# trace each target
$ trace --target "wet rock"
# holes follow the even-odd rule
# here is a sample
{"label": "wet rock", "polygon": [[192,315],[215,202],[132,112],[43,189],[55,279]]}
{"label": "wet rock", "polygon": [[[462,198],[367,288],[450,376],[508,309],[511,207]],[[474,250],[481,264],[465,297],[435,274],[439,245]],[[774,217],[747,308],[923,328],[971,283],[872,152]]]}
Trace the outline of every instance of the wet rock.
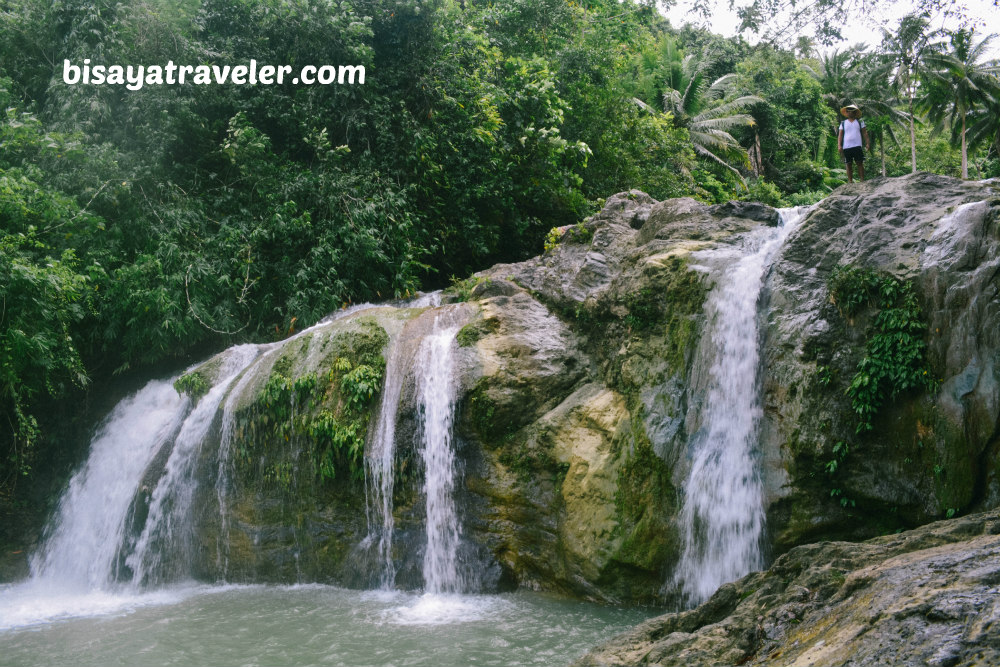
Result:
{"label": "wet rock", "polygon": [[[817,205],[786,244],[768,279],[764,360],[765,411],[761,443],[771,507],[769,517],[772,538],[779,552],[793,545],[821,537],[863,538],[890,528],[913,526],[953,513],[996,506],[997,440],[1000,430],[1000,240],[998,192],[989,185],[924,174],[892,179],[879,179],[839,189]],[[926,325],[927,358],[939,388],[934,392],[912,391],[886,400],[870,433],[856,433],[857,420],[845,391],[864,353],[871,311],[862,311],[854,321],[842,315],[831,301],[828,283],[836,266],[858,267],[913,281]],[[836,442],[850,442],[852,453],[832,476],[824,470]],[[854,504],[842,508],[822,496],[835,488]]]}
{"label": "wet rock", "polygon": [[690,611],[668,614],[648,621],[598,647],[573,664],[579,667],[653,665],[686,667],[728,665],[850,665],[854,667],[881,665],[996,665],[1000,659],[1000,605],[996,587],[1000,579],[1000,515],[995,511],[932,524],[912,531],[859,543],[827,542],[798,547],[781,556],[770,569],[723,586],[708,602]]}
{"label": "wet rock", "polygon": [[[634,190],[610,197],[604,208],[539,257],[482,271],[461,298],[467,298],[456,354],[459,387],[455,429],[460,471],[457,496],[463,528],[462,562],[483,572],[486,590],[517,584],[602,601],[659,603],[680,553],[677,518],[694,435],[700,430],[714,347],[706,338],[705,298],[752,229],[777,224],[780,214],[764,205],[742,203],[708,206],[690,198],[657,202]],[[763,410],[759,451],[765,488],[769,555],[778,556],[801,544],[824,539],[860,539],[1000,504],[1000,241],[997,186],[920,174],[842,187],[814,208],[788,240],[768,274],[757,309],[761,323]],[[228,543],[207,518],[198,575],[214,579],[222,561],[243,580],[318,580],[357,586],[371,586],[377,573],[368,532],[363,484],[345,477],[320,485],[301,483],[292,492],[250,476],[232,501]],[[936,393],[911,392],[886,401],[870,434],[856,434],[856,417],[844,392],[865,349],[870,311],[848,321],[830,300],[828,280],[837,265],[860,266],[914,282],[926,320],[928,360],[940,382]],[[406,379],[398,408],[394,556],[400,586],[420,588],[423,508],[417,437],[419,418],[411,377]],[[241,387],[243,408],[261,393],[270,372],[329,374],[339,355],[323,352],[322,338],[314,337],[277,353]],[[379,307],[369,313],[386,338],[415,346],[432,324],[438,309]],[[657,651],[687,643],[687,636],[726,617],[743,604],[735,589],[725,586],[701,615],[679,615]],[[766,640],[748,624],[716,659],[738,662]],[[219,463],[207,449],[205,516],[218,511],[213,474]],[[851,443],[835,477],[827,467],[837,442]],[[962,615],[948,604],[935,607],[935,616]],[[926,660],[951,661],[948,648]],[[293,451],[293,440],[273,446],[286,454]]]}

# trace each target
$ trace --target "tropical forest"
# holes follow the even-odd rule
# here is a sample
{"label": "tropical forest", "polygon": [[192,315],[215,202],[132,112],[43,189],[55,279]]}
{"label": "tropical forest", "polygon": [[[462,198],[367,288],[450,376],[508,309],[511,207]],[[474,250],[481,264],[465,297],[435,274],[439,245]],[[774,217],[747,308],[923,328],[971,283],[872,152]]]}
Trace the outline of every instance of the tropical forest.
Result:
{"label": "tropical forest", "polygon": [[[993,0],[895,0],[881,25],[869,21],[867,0],[734,0],[738,31],[723,35],[712,24],[723,4],[698,0],[687,20],[670,13],[676,3],[644,0],[0,0],[0,656],[0,664],[989,665],[1000,661],[1000,72],[1000,9]],[[848,118],[863,126],[863,170],[844,165]]]}

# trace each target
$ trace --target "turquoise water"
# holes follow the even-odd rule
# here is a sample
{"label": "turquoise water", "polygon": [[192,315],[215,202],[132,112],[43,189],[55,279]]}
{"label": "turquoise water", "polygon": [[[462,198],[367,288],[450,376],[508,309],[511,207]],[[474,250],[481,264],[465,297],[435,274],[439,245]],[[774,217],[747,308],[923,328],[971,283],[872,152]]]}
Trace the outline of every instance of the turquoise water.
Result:
{"label": "turquoise water", "polygon": [[658,612],[652,609],[621,609],[571,601],[529,592],[490,596],[432,595],[347,590],[319,585],[284,587],[256,586],[195,586],[171,588],[140,595],[85,592],[78,595],[42,588],[30,582],[0,588],[0,664],[5,665],[446,665],[563,665],[583,654],[587,649]]}

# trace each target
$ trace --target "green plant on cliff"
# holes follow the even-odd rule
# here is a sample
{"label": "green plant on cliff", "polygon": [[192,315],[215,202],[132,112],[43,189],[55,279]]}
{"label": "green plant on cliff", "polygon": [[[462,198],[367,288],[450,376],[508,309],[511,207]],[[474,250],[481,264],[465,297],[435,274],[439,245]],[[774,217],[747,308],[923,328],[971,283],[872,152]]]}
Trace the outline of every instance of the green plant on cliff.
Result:
{"label": "green plant on cliff", "polygon": [[563,242],[569,243],[586,244],[590,242],[593,238],[593,231],[584,226],[583,220],[575,225],[566,227],[553,227],[548,233],[545,239],[544,246],[544,251],[548,252]]}
{"label": "green plant on cliff", "polygon": [[923,339],[926,328],[917,294],[912,283],[891,275],[856,266],[838,266],[829,280],[830,298],[844,317],[852,318],[867,307],[874,311],[866,333],[865,352],[845,393],[849,396],[857,419],[856,432],[872,431],[874,418],[887,399],[893,399],[904,392],[916,389],[933,390],[935,385],[925,357],[926,345]]}
{"label": "green plant on cliff", "polygon": [[[833,446],[832,453],[832,457],[824,466],[826,473],[833,481],[842,467],[850,451],[850,447],[848,443],[844,441],[839,441]],[[855,507],[855,501],[844,495],[842,489],[838,487],[832,487],[830,491],[830,497],[839,501],[842,508]]]}
{"label": "green plant on cliff", "polygon": [[471,300],[473,291],[479,284],[491,282],[489,278],[481,276],[473,276],[463,279],[459,279],[453,276],[451,279],[451,286],[445,290],[445,294],[450,294],[454,296],[454,300],[458,302],[465,302]]}
{"label": "green plant on cliff", "polygon": [[185,394],[196,400],[205,395],[212,386],[200,371],[194,371],[180,376],[174,383],[175,390],[180,394]]}
{"label": "green plant on cliff", "polygon": [[[334,335],[321,342],[325,357],[318,365],[319,372],[296,372],[299,361],[309,348],[309,341],[289,343],[275,362],[270,375],[252,402],[238,413],[235,436],[237,467],[243,479],[252,480],[256,474],[265,483],[276,484],[287,492],[301,482],[314,479],[320,482],[334,479],[340,471],[349,471],[348,479],[359,480],[363,478],[363,452],[372,403],[381,387],[385,365],[381,352],[389,338],[374,319],[361,317],[355,321],[356,329]],[[296,471],[295,477],[286,474],[289,469]]]}
{"label": "green plant on cliff", "polygon": [[[236,436],[242,444],[238,458],[244,467],[251,466],[258,454],[278,462],[265,465],[264,478],[269,481],[289,481],[288,475],[278,475],[273,472],[288,461],[282,461],[282,450],[272,446],[294,441],[303,444],[320,479],[333,479],[340,465],[349,468],[352,478],[359,479],[363,470],[362,461],[367,418],[365,409],[378,389],[382,376],[382,370],[360,363],[355,369],[344,373],[338,386],[343,389],[340,395],[329,393],[329,384],[314,373],[308,373],[293,379],[274,371],[250,408],[240,419]],[[341,372],[342,365],[336,364],[330,373],[331,379]],[[315,413],[316,406],[328,406]]]}
{"label": "green plant on cliff", "polygon": [[363,474],[363,456],[365,436],[364,425],[355,420],[338,419],[332,412],[324,410],[308,423],[308,433],[314,441],[316,450],[315,460],[319,475],[325,479],[334,479],[337,459],[346,460],[352,478],[359,479]]}
{"label": "green plant on cliff", "polygon": [[343,375],[341,382],[341,387],[349,406],[355,410],[361,410],[369,404],[379,389],[382,378],[382,371],[365,364],[361,364]]}
{"label": "green plant on cliff", "polygon": [[562,238],[564,230],[559,227],[554,227],[550,229],[545,238],[543,248],[544,252],[548,252],[558,246]]}

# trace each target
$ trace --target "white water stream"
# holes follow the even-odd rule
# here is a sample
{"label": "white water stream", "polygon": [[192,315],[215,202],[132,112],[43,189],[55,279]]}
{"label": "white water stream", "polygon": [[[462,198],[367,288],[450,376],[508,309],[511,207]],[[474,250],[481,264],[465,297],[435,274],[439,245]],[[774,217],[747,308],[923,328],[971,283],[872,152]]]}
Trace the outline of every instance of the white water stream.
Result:
{"label": "white water stream", "polygon": [[115,559],[122,542],[126,516],[143,474],[160,448],[176,436],[190,408],[190,400],[180,396],[169,381],[152,381],[138,392],[119,403],[101,426],[92,442],[90,456],[81,470],[74,475],[61,501],[44,548],[35,554],[31,562],[32,578],[41,585],[66,590],[102,590],[111,586]]}
{"label": "white water stream", "polygon": [[763,490],[757,460],[758,429],[762,411],[758,379],[760,361],[759,352],[758,302],[766,273],[785,240],[809,209],[801,208],[782,210],[780,227],[762,227],[745,234],[741,256],[726,267],[705,304],[709,330],[705,342],[714,349],[708,389],[702,417],[703,428],[695,436],[690,474],[684,487],[684,499],[679,519],[684,547],[673,581],[688,605],[694,606],[706,600],[721,586],[763,566],[761,541],[764,524]]}
{"label": "white water stream", "polygon": [[147,520],[133,552],[127,557],[126,562],[133,572],[133,582],[137,584],[151,583],[159,576],[165,553],[169,551],[177,552],[179,560],[191,550],[194,537],[190,521],[191,505],[196,487],[196,476],[198,455],[215,418],[220,404],[233,380],[257,358],[261,348],[255,345],[242,345],[227,349],[219,374],[219,378],[206,395],[202,397],[185,421],[176,439],[164,473],[152,495]]}
{"label": "white water stream", "polygon": [[427,541],[423,566],[426,592],[431,594],[464,592],[458,565],[458,547],[461,533],[454,498],[456,466],[452,432],[456,394],[454,378],[454,351],[457,346],[455,339],[462,322],[447,310],[436,317],[433,330],[422,342],[417,357],[416,375],[421,427],[421,454],[425,462],[426,530]]}
{"label": "white water stream", "polygon": [[385,370],[385,375],[375,429],[365,456],[366,480],[368,487],[368,510],[369,540],[377,540],[380,572],[380,589],[391,590],[395,583],[395,569],[392,552],[392,541],[395,524],[393,510],[395,448],[395,436],[398,408],[406,372],[410,362],[406,347],[399,336],[391,342]]}

